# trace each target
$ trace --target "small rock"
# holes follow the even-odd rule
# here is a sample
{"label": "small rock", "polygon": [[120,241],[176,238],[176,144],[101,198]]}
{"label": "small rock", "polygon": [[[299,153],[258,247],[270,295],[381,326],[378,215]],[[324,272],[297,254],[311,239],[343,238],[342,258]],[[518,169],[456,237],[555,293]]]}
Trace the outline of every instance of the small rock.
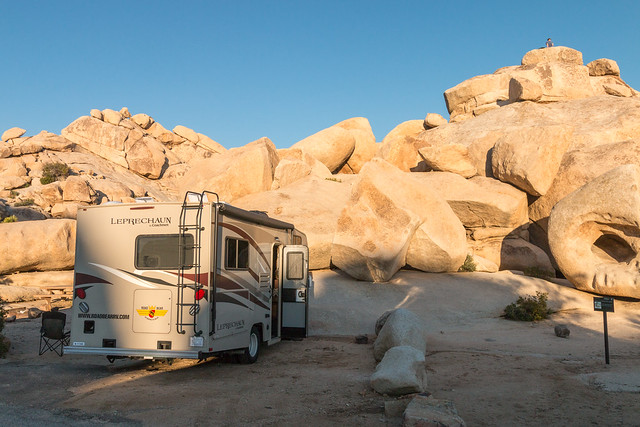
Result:
{"label": "small rock", "polygon": [[412,399],[411,395],[409,396],[405,396],[398,398],[390,400],[386,400],[384,403],[384,414],[386,418],[401,418],[405,410]]}
{"label": "small rock", "polygon": [[367,344],[368,342],[368,336],[366,335],[359,335],[355,337],[355,340],[356,344]]}
{"label": "small rock", "polygon": [[40,317],[43,311],[37,308],[33,307],[28,309],[28,318],[31,319],[36,319]]}
{"label": "small rock", "polygon": [[404,419],[403,426],[457,426],[461,427],[466,425],[463,419],[459,416],[456,408],[453,402],[449,400],[441,400],[435,399],[430,396],[425,396],[419,395],[412,400],[407,407],[404,413]]}
{"label": "small rock", "polygon": [[131,118],[131,115],[127,107],[123,107],[120,111],[120,115],[121,114],[123,118]]}
{"label": "small rock", "polygon": [[10,323],[10,322],[14,322],[16,319],[16,315],[13,315],[5,317],[5,322]]}
{"label": "small rock", "polygon": [[91,109],[90,112],[90,116],[95,118],[99,120],[103,120],[103,114],[101,110],[97,109]]}
{"label": "small rock", "polygon": [[423,124],[423,125],[426,130],[430,129],[447,124],[448,124],[448,122],[444,117],[439,114],[433,113],[428,113],[425,118]]}
{"label": "small rock", "polygon": [[568,338],[570,334],[570,331],[566,325],[556,325],[554,329],[555,333],[556,336],[562,338]]}

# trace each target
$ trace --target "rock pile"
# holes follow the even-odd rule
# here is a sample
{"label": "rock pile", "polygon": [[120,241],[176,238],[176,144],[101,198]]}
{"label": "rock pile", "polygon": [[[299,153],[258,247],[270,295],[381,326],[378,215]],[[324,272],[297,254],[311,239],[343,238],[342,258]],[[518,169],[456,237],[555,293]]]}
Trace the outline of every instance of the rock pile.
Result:
{"label": "rock pile", "polygon": [[[73,219],[79,206],[116,201],[128,202],[145,195],[160,201],[180,199],[186,190],[211,190],[242,208],[265,211],[270,215],[295,224],[308,235],[312,269],[337,267],[361,281],[387,281],[404,266],[429,272],[455,272],[469,256],[484,271],[537,269],[553,275],[558,269],[579,287],[610,295],[639,296],[634,283],[640,280],[640,271],[635,265],[638,246],[627,231],[634,220],[626,210],[620,220],[612,212],[636,197],[637,187],[623,186],[602,197],[601,204],[583,203],[588,190],[577,196],[568,196],[611,169],[628,164],[640,166],[640,94],[620,79],[620,70],[614,60],[598,59],[584,66],[581,52],[563,46],[529,51],[519,65],[502,68],[491,74],[474,77],[444,92],[451,121],[431,112],[422,120],[403,121],[378,144],[367,119],[356,116],[307,137],[287,149],[279,149],[266,137],[229,151],[209,137],[181,125],[168,130],[147,114],[132,114],[127,110],[96,109],[68,125],[59,136],[48,132],[26,137],[24,129],[12,128],[3,133],[0,148],[0,220],[14,215],[21,222],[57,218]],[[570,251],[559,241],[584,228],[572,203],[581,203],[580,215],[600,218]],[[50,179],[48,165],[66,165],[68,174]],[[584,260],[588,259],[591,266],[586,276],[572,273]],[[13,269],[40,269],[39,264],[28,261]],[[557,220],[549,224],[550,214],[557,204]],[[20,237],[6,235],[15,242]]]}

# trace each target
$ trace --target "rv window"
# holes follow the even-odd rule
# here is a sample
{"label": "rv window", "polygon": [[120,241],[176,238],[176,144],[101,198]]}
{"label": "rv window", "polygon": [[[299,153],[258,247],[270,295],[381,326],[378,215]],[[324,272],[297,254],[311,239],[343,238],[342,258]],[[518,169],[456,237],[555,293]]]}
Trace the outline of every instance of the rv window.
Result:
{"label": "rv window", "polygon": [[249,265],[249,246],[248,241],[231,238],[227,238],[225,251],[226,253],[225,264],[225,268],[230,269],[247,269]]}
{"label": "rv window", "polygon": [[304,278],[303,273],[304,268],[303,267],[304,260],[302,252],[288,252],[287,255],[287,280],[301,280]]}
{"label": "rv window", "polygon": [[[179,234],[172,234],[170,235],[140,235],[136,239],[135,267],[138,269],[176,269],[180,268],[179,245]],[[184,239],[183,260],[183,265],[189,265],[193,264],[194,253],[193,249],[194,239],[193,235],[187,234]]]}

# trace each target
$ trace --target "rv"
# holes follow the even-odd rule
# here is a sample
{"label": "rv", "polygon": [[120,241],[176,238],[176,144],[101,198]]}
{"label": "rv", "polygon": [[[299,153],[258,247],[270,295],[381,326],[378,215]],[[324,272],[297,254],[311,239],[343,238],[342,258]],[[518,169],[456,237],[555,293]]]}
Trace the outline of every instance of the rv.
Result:
{"label": "rv", "polygon": [[112,362],[118,358],[172,359],[177,358],[203,359],[224,352],[237,353],[245,363],[257,361],[261,345],[272,345],[284,338],[303,338],[307,335],[308,315],[308,291],[312,280],[308,271],[308,250],[306,236],[289,223],[274,219],[261,212],[244,210],[219,201],[217,194],[186,192],[183,202],[119,203],[78,208],[74,288],[70,344],[63,349],[68,354],[104,355]]}

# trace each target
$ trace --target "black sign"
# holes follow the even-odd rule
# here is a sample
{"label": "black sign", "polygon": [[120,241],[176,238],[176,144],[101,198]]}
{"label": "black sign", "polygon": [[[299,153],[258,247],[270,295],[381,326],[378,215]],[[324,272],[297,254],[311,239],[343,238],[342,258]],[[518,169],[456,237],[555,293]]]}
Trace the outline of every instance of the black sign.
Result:
{"label": "black sign", "polygon": [[614,312],[614,301],[613,297],[594,297],[594,311],[610,312]]}

